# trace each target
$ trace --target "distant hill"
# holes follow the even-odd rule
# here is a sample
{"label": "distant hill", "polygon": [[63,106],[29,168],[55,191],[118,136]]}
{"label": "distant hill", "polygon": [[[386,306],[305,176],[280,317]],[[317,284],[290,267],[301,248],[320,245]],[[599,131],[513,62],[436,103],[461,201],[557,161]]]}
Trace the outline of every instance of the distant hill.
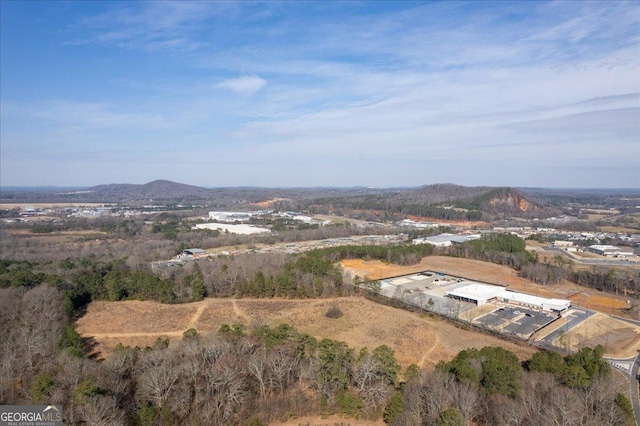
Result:
{"label": "distant hill", "polygon": [[206,197],[211,191],[200,187],[164,180],[156,180],[142,185],[134,184],[116,184],[100,185],[86,189],[87,193],[92,198],[96,197],[106,201],[141,200],[145,199],[156,200],[174,200],[198,198]]}
{"label": "distant hill", "polygon": [[275,199],[287,200],[278,203],[278,209],[295,211],[308,209],[320,213],[340,212],[350,215],[357,211],[368,212],[363,214],[373,219],[381,217],[394,218],[408,215],[441,219],[490,220],[494,218],[513,217],[537,217],[552,216],[552,212],[519,190],[513,188],[480,186],[470,187],[447,183],[427,185],[415,188],[365,188],[361,187],[345,188],[260,188],[256,187],[206,188],[165,180],[156,180],[143,184],[108,184],[85,188],[55,188],[51,187],[2,189],[2,200],[17,202],[101,202],[126,203],[134,205],[157,204],[206,204],[211,208],[255,208],[262,202]]}
{"label": "distant hill", "polygon": [[307,204],[317,211],[330,212],[341,212],[345,214],[354,214],[373,219],[377,217],[396,218],[404,216],[413,216],[446,220],[488,220],[507,217],[534,217],[551,215],[551,213],[532,200],[528,196],[516,189],[503,187],[469,187],[451,184],[434,184],[413,188],[389,190],[385,192],[313,200]]}
{"label": "distant hill", "polygon": [[434,184],[413,189],[397,194],[397,199],[407,204],[419,204],[424,205],[447,206],[479,211],[491,214],[516,214],[535,213],[540,211],[541,207],[522,192],[516,189],[508,187],[469,187],[452,184]]}
{"label": "distant hill", "polygon": [[453,201],[471,200],[482,196],[495,188],[489,187],[469,187],[447,183],[443,184],[435,184],[422,186],[418,188],[408,190],[403,195],[410,203],[429,204],[435,204]]}
{"label": "distant hill", "polygon": [[207,204],[213,208],[234,208],[238,207],[255,208],[255,204],[276,198],[283,198],[297,200],[304,200],[325,197],[348,197],[357,195],[368,194],[387,193],[390,189],[364,188],[360,187],[346,188],[321,187],[305,188],[218,187],[214,188],[206,188],[174,182],[167,180],[157,180],[144,184],[106,184],[89,187],[0,187],[0,200],[7,202],[117,202],[136,204],[164,203],[188,203]]}

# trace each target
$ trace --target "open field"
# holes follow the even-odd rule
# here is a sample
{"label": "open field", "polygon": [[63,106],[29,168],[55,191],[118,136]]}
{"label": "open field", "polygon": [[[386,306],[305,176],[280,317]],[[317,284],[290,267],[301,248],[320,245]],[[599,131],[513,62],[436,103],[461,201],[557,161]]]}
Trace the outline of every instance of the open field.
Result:
{"label": "open field", "polygon": [[503,285],[520,285],[525,286],[533,283],[517,276],[517,271],[503,266],[481,261],[443,256],[429,256],[422,259],[420,263],[415,265],[404,266],[393,264],[387,264],[380,261],[368,261],[356,259],[343,260],[341,264],[345,270],[361,277],[368,277],[372,279],[378,279],[402,275],[429,270],[447,273],[451,275]]}
{"label": "open field", "polygon": [[618,226],[600,226],[599,225],[598,230],[602,232],[615,233],[627,233],[636,234],[640,232],[640,226],[635,227],[633,228]]}
{"label": "open field", "polygon": [[407,218],[417,222],[427,222],[440,223],[444,225],[448,224],[452,225],[465,227],[470,228],[475,227],[486,226],[488,223],[481,221],[453,220],[446,220],[427,217],[413,216],[409,215]]}
{"label": "open field", "polygon": [[[405,367],[412,363],[431,368],[441,359],[449,360],[463,349],[473,346],[478,347],[498,345],[514,352],[522,359],[528,358],[535,352],[534,348],[518,345],[486,335],[458,328],[444,321],[423,317],[418,314],[378,304],[360,297],[346,297],[331,299],[297,300],[283,299],[206,299],[200,302],[178,305],[167,305],[145,301],[95,302],[88,305],[86,312],[75,324],[77,331],[94,345],[92,349],[97,358],[106,358],[118,343],[131,346],[149,346],[159,337],[180,339],[185,329],[193,327],[201,333],[216,332],[222,323],[244,323],[249,331],[256,324],[268,324],[273,326],[285,322],[294,326],[298,331],[310,334],[318,338],[329,338],[344,341],[357,351],[366,345],[370,350],[384,343],[394,349],[398,361]],[[344,315],[337,319],[326,318],[325,313],[336,302]]]}
{"label": "open field", "polygon": [[102,203],[0,203],[0,210],[6,210],[22,208],[27,208],[41,209],[54,208],[77,207],[96,207],[111,206],[116,204]]}
{"label": "open field", "polygon": [[35,233],[28,229],[7,229],[3,231],[12,235],[23,237],[36,237],[52,239],[50,237],[70,236],[94,236],[107,235],[107,233],[102,231],[96,230],[65,230],[42,233]]}
{"label": "open field", "polygon": [[[629,358],[637,355],[640,345],[640,327],[634,325],[606,315],[598,313],[571,329],[563,336],[555,340],[555,345],[561,347],[564,345],[568,345],[570,349],[575,351],[585,346],[594,347],[599,344],[605,347],[607,355],[619,358]],[[563,342],[557,341],[564,338]]]}
{"label": "open field", "polygon": [[266,200],[258,202],[254,202],[253,204],[262,208],[269,208],[274,204],[278,202],[285,201],[291,201],[291,199],[287,198],[281,198],[275,197],[277,198],[273,198]]}
{"label": "open field", "polygon": [[273,424],[280,426],[383,426],[387,424],[382,420],[384,419],[371,420],[348,418],[338,415],[333,415],[329,416],[324,416],[320,417],[316,416],[305,416],[281,422],[276,422]]}
{"label": "open field", "polygon": [[441,256],[430,256],[422,259],[419,264],[408,266],[386,264],[380,261],[368,261],[352,259],[342,261],[341,264],[345,271],[353,276],[368,277],[372,279],[377,279],[408,274],[427,270],[431,270],[479,281],[506,286],[510,290],[527,293],[543,297],[569,299],[575,303],[602,312],[620,314],[620,309],[627,307],[626,299],[622,296],[612,295],[592,289],[581,287],[567,281],[562,284],[543,286],[517,276],[517,271],[501,265],[476,260]]}

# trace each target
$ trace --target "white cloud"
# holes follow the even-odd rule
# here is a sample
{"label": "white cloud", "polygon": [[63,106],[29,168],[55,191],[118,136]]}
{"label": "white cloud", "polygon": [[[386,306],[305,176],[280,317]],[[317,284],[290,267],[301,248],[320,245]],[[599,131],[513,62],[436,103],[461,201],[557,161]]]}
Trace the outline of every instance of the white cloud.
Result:
{"label": "white cloud", "polygon": [[257,76],[244,76],[236,78],[224,80],[216,85],[217,88],[228,89],[244,97],[250,97],[264,87],[267,83],[267,81]]}

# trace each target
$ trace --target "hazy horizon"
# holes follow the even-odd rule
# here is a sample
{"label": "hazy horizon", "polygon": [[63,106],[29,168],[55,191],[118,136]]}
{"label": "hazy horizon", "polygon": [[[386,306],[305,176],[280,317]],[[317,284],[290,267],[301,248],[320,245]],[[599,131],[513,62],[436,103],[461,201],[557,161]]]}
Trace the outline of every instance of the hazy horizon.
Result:
{"label": "hazy horizon", "polygon": [[467,186],[499,186],[570,189],[635,189],[640,187],[640,13],[636,2],[255,2],[0,2],[0,109],[0,186],[86,187],[112,183],[144,184],[160,177],[169,180],[208,188],[248,186],[266,188],[323,187],[415,187],[444,181]]}
{"label": "hazy horizon", "polygon": [[[321,185],[301,186],[271,186],[249,185],[227,186],[213,186],[193,184],[184,182],[170,181],[177,184],[181,184],[199,187],[205,189],[215,189],[252,188],[269,190],[270,189],[321,189],[325,188],[340,189],[349,189],[360,188],[385,190],[406,189],[414,189],[426,186],[437,185],[458,185],[450,182],[444,182],[426,183],[414,185],[392,186],[367,186],[363,185],[343,186],[325,186]],[[0,189],[23,189],[27,190],[44,189],[86,189],[98,186],[121,185],[143,185],[158,181],[169,181],[165,179],[156,179],[152,181],[140,183],[122,182],[104,183],[96,185],[69,185],[65,186],[55,185],[0,185]],[[608,190],[619,191],[640,191],[639,187],[531,187],[506,185],[500,186],[478,185],[472,185],[476,187],[489,187],[502,188],[507,187],[516,189],[529,190],[570,191],[604,191]],[[459,185],[459,186],[471,187],[471,185]]]}

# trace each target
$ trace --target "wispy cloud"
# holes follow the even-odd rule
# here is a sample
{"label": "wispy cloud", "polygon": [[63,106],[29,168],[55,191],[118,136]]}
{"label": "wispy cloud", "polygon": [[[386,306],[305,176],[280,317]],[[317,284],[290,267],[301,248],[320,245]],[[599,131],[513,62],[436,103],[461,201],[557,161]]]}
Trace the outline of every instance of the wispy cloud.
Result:
{"label": "wispy cloud", "polygon": [[[30,113],[37,117],[62,123],[81,129],[129,128],[160,129],[166,129],[169,125],[165,117],[158,113],[145,113],[125,112],[119,107],[102,103],[77,102],[65,100],[47,102],[37,109]],[[117,108],[121,111],[116,112]]]}
{"label": "wispy cloud", "polygon": [[[85,83],[88,93],[65,91],[24,105],[20,121],[3,120],[3,148],[28,143],[29,138],[68,144],[75,153],[85,140],[92,140],[96,151],[108,152],[114,140],[145,152],[150,161],[169,167],[187,163],[194,176],[211,173],[207,163],[238,184],[251,184],[259,173],[261,184],[286,184],[296,172],[308,177],[308,184],[415,184],[444,179],[454,166],[460,182],[498,184],[509,173],[533,184],[552,184],[562,163],[585,171],[580,177],[562,176],[586,184],[599,183],[586,171],[589,164],[604,159],[620,177],[627,177],[634,165],[640,170],[639,157],[627,154],[640,137],[638,126],[638,59],[640,9],[632,2],[375,2],[362,4],[355,2],[164,2],[100,3],[101,12],[88,14],[65,28],[73,35],[64,52],[79,51],[113,63],[111,78],[128,84]],[[177,144],[188,140],[196,155],[171,151]],[[126,161],[125,151],[106,157]],[[10,104],[3,101],[3,117],[11,112]],[[94,45],[90,53],[73,45]]]}
{"label": "wispy cloud", "polygon": [[227,2],[202,2],[163,1],[159,2],[143,2],[135,4],[131,3],[117,6],[106,12],[81,19],[73,28],[82,34],[66,42],[72,45],[95,44],[120,47],[130,49],[150,51],[193,51],[205,46],[210,43],[201,39],[198,34],[205,22],[215,16],[235,8],[234,4]]}
{"label": "wispy cloud", "polygon": [[254,75],[255,76],[245,76],[223,80],[214,87],[225,89],[228,89],[244,97],[250,97],[264,87],[268,83],[264,79]]}

